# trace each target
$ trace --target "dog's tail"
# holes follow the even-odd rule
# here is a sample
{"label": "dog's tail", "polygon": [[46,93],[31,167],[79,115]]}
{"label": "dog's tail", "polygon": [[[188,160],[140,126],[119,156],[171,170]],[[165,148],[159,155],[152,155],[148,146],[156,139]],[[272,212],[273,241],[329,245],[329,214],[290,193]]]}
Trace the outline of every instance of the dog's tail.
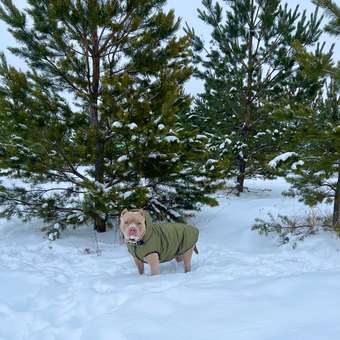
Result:
{"label": "dog's tail", "polygon": [[194,252],[197,254],[199,254],[198,249],[196,244],[194,247]]}

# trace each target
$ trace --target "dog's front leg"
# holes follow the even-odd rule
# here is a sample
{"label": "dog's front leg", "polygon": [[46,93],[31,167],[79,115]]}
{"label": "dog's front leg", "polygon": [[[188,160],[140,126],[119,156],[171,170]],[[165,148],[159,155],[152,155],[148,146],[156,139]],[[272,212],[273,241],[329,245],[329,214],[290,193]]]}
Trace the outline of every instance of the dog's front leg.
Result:
{"label": "dog's front leg", "polygon": [[150,267],[151,275],[159,275],[160,273],[160,268],[159,255],[156,253],[152,253],[148,255],[147,254],[146,259]]}
{"label": "dog's front leg", "polygon": [[134,260],[138,270],[139,274],[142,275],[144,274],[144,263],[136,257],[134,257]]}
{"label": "dog's front leg", "polygon": [[194,249],[194,247],[191,248],[183,254],[184,270],[185,274],[186,273],[191,271],[191,260]]}

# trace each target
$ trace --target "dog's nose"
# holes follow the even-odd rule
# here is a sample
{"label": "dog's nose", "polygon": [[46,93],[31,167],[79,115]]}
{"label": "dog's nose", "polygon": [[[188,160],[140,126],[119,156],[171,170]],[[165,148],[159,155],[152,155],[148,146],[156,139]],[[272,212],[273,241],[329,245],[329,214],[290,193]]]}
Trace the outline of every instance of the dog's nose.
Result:
{"label": "dog's nose", "polygon": [[130,226],[128,229],[128,236],[137,236],[138,234],[138,229],[134,226]]}

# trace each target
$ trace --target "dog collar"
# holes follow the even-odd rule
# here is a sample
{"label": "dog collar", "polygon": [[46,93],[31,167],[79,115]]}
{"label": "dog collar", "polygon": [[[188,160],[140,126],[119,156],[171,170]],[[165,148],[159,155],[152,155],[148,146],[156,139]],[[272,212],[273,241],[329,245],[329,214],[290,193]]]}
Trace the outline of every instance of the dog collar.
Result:
{"label": "dog collar", "polygon": [[140,246],[145,244],[145,241],[142,239],[141,239],[137,241],[128,241],[126,242],[133,245],[137,245]]}

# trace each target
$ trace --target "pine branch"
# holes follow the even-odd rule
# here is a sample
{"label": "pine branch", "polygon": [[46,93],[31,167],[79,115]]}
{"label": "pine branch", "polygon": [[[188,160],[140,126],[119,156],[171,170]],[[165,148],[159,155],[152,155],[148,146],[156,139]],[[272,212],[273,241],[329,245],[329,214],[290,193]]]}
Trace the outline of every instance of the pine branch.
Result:
{"label": "pine branch", "polygon": [[340,8],[336,3],[331,0],[312,0],[312,2],[316,5],[321,7],[325,10],[327,15],[330,17],[330,21],[325,27],[325,31],[329,33],[337,36],[340,35]]}

